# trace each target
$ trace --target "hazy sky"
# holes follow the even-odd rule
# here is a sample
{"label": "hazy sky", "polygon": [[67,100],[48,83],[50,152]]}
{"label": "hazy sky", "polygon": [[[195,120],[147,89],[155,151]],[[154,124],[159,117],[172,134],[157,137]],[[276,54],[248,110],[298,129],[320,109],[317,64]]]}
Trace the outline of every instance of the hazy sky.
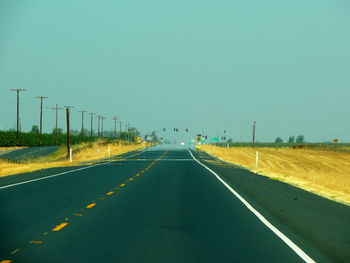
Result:
{"label": "hazy sky", "polygon": [[[164,128],[188,128],[192,131],[203,131],[210,136],[221,136],[227,126],[228,136],[236,140],[250,140],[252,120],[257,120],[257,137],[259,141],[273,141],[278,135],[285,139],[290,135],[304,134],[308,141],[320,141],[338,138],[342,141],[350,141],[349,97],[350,93],[350,0],[279,0],[175,1],[153,0],[141,1],[93,0],[34,0],[28,1],[0,0],[0,125],[6,129],[15,127],[16,107],[16,98],[12,88],[24,88],[28,90],[21,94],[21,116],[23,130],[28,130],[39,121],[39,102],[34,96],[48,96],[44,106],[73,105],[72,125],[76,130],[81,126],[78,110],[89,110],[110,118],[117,115],[125,122],[129,122],[144,132]],[[54,127],[54,110],[44,110],[44,125],[46,132]],[[109,119],[104,126],[111,130],[113,122]],[[65,127],[62,111],[60,123]],[[182,131],[176,137],[184,136]]]}

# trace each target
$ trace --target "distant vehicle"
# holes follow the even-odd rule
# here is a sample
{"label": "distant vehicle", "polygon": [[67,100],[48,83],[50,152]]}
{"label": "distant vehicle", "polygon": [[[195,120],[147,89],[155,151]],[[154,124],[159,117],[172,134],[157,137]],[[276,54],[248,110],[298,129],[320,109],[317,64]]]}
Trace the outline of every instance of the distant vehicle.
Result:
{"label": "distant vehicle", "polygon": [[185,145],[185,143],[183,142],[181,142],[180,145]]}

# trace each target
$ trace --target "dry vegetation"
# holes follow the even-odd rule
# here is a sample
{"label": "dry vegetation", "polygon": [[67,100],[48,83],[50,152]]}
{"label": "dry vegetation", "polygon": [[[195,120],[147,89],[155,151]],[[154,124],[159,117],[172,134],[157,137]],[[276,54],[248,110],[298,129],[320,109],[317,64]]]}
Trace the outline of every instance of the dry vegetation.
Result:
{"label": "dry vegetation", "polygon": [[77,145],[73,146],[74,153],[73,154],[73,162],[69,162],[66,158],[66,149],[63,147],[53,154],[46,157],[36,158],[38,159],[28,160],[23,163],[15,163],[0,159],[0,177],[15,174],[27,172],[54,167],[73,166],[77,165],[82,162],[87,161],[91,161],[101,159],[109,156],[108,148],[110,147],[110,156],[117,155],[131,151],[137,150],[141,149],[148,145],[142,144],[132,144],[110,143],[109,145],[105,144],[96,143],[92,144],[84,143]]}
{"label": "dry vegetation", "polygon": [[[223,160],[234,163],[247,168],[256,173],[270,177],[270,178],[280,180],[326,197],[350,205],[350,153],[337,152],[333,151],[315,150],[280,148],[257,148],[245,147],[225,148],[206,145],[201,145],[199,148]],[[259,164],[256,168],[255,158],[257,150],[259,153]]]}

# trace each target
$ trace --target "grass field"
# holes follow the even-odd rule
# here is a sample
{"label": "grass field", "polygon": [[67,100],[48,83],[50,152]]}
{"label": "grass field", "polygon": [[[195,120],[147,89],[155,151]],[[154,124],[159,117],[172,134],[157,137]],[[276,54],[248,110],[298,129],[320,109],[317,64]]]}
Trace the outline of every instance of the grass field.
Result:
{"label": "grass field", "polygon": [[[297,186],[304,189],[334,200],[350,205],[350,153],[344,152],[310,149],[274,148],[231,147],[226,148],[208,145],[200,145],[200,149],[218,157],[223,160],[234,163],[247,168],[256,173]],[[258,167],[256,167],[256,151],[259,151],[259,160]]]}
{"label": "grass field", "polygon": [[117,155],[131,151],[139,150],[147,146],[147,144],[139,144],[115,143],[106,144],[101,142],[99,143],[85,143],[79,144],[72,146],[73,152],[73,163],[66,159],[66,148],[64,147],[60,148],[58,151],[51,155],[34,159],[21,163],[15,163],[0,159],[0,177],[15,174],[35,171],[37,170],[54,167],[73,166],[77,165],[82,162],[95,160],[107,157],[110,155]]}

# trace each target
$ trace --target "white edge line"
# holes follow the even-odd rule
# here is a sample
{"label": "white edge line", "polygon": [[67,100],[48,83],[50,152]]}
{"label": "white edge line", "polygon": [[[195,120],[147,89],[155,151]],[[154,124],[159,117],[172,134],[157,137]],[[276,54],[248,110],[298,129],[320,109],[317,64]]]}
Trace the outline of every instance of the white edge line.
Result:
{"label": "white edge line", "polygon": [[263,216],[254,208],[242,197],[233,189],[222,179],[221,179],[219,175],[195,158],[190,150],[187,148],[192,157],[195,161],[208,170],[227,188],[249,209],[255,216],[273,232],[285,243],[300,257],[306,262],[309,263],[317,263],[310,257],[292,241],[279,230],[275,227]]}
{"label": "white edge line", "polygon": [[[4,186],[0,187],[0,190],[7,188],[13,187],[15,186],[29,183],[46,179],[51,178],[62,175],[78,171],[88,169],[92,167],[98,166],[106,164],[108,164],[111,162],[102,162],[104,163],[100,163],[92,165],[91,165],[84,167],[60,173],[47,176],[30,180],[25,181],[17,183]],[[132,155],[121,159],[119,160],[127,159],[140,154],[144,152],[144,151]]]}

